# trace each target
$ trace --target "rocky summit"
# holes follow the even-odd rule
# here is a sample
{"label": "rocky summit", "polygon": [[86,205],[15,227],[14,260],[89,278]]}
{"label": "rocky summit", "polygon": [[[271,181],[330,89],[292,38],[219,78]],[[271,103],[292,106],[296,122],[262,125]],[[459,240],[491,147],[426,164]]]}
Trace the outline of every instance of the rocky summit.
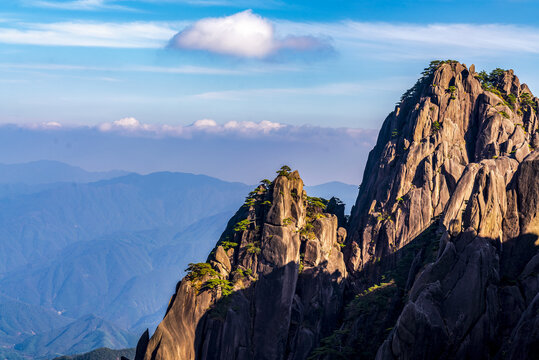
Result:
{"label": "rocky summit", "polygon": [[512,71],[497,69],[488,74],[452,60],[432,62],[383,123],[375,149],[371,151],[357,200],[348,219],[344,215],[343,204],[335,198],[328,200],[307,196],[298,172],[283,166],[274,181],[263,180],[233,217],[205,263],[190,264],[187,275],[178,284],[163,320],[151,338],[146,331],[139,341],[135,360],[210,359],[228,360],[403,359],[531,359],[539,353],[539,152],[538,114],[539,101]]}

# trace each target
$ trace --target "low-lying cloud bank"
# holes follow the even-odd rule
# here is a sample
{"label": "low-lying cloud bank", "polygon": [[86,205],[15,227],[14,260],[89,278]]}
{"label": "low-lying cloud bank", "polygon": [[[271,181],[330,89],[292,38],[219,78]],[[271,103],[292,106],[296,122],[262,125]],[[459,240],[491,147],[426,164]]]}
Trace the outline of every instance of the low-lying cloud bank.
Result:
{"label": "low-lying cloud bank", "polygon": [[340,181],[352,184],[360,183],[368,153],[374,145],[378,131],[370,129],[338,128],[328,128],[313,126],[295,126],[266,121],[256,122],[235,122],[219,123],[210,119],[203,119],[186,126],[177,125],[147,124],[130,117],[94,126],[69,126],[54,122],[26,125],[0,125],[0,163],[14,163],[46,159],[61,161],[91,170],[109,170],[116,169],[145,173],[157,171],[176,171],[205,174],[227,180],[254,183],[263,178],[271,177],[275,170],[285,163],[299,170],[307,184],[311,185],[332,181]]}
{"label": "low-lying cloud bank", "polygon": [[296,141],[300,140],[317,141],[329,138],[348,137],[352,139],[359,139],[377,134],[373,129],[347,128],[337,128],[313,126],[309,125],[296,126],[265,120],[259,122],[243,121],[229,121],[221,124],[212,119],[204,119],[198,120],[189,125],[154,124],[144,123],[133,117],[126,117],[111,122],[107,122],[92,126],[81,126],[77,127],[67,126],[55,121],[51,122],[35,123],[20,125],[19,127],[36,130],[74,131],[80,129],[95,130],[99,132],[135,137],[160,138],[176,138],[191,139],[198,136],[245,138],[267,138],[280,139],[284,141]]}
{"label": "low-lying cloud bank", "polygon": [[261,134],[268,134],[277,130],[287,127],[286,125],[269,121],[254,122],[246,121],[240,122],[236,121],[232,121],[222,124],[218,124],[215,120],[209,119],[201,119],[188,126],[160,124],[145,124],[132,117],[127,117],[112,122],[102,123],[96,127],[103,132],[117,132],[131,134],[157,136],[169,136],[189,138],[198,133],[223,134],[234,134],[246,136],[255,136]]}

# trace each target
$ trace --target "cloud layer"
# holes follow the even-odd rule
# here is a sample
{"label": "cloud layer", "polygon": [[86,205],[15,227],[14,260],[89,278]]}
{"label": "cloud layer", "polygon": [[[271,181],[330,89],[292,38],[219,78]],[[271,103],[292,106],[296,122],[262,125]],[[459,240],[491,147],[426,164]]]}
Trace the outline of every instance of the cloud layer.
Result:
{"label": "cloud layer", "polygon": [[[198,50],[249,58],[263,58],[282,51],[310,52],[320,50],[331,50],[333,45],[339,52],[353,52],[362,57],[390,58],[428,58],[450,56],[456,58],[466,55],[480,56],[505,55],[509,52],[535,54],[539,53],[539,27],[504,24],[402,24],[348,21],[327,23],[319,22],[306,23],[277,20],[272,22],[247,10],[227,17],[202,19],[194,23],[186,21],[170,22],[100,22],[78,21],[43,23],[20,22],[9,20],[0,23],[0,43],[54,46],[104,47],[123,48],[162,48],[168,43],[171,48]],[[324,34],[318,37],[311,34]],[[176,30],[185,27],[182,32]],[[332,39],[331,44],[325,39]]]}
{"label": "cloud layer", "polygon": [[255,14],[251,10],[247,10],[230,16],[215,18],[206,18],[198,21],[177,34],[170,41],[170,47],[178,49],[201,50],[220,54],[251,58],[265,58],[281,51],[308,52],[333,49],[328,41],[314,36],[299,36],[289,35],[281,39],[276,36],[274,26],[270,21]]}
{"label": "cloud layer", "polygon": [[[279,136],[288,135],[296,131],[295,127],[265,120],[260,122],[242,121],[231,121],[221,124],[212,119],[204,119],[198,120],[190,125],[146,124],[132,117],[127,117],[115,121],[99,124],[96,128],[102,132],[110,132],[128,135],[156,137],[174,137],[189,138],[199,135],[233,136],[246,137],[255,137],[272,135]],[[41,127],[50,129],[52,127],[42,124]]]}
{"label": "cloud layer", "polygon": [[120,6],[107,4],[105,0],[82,0],[62,1],[38,0],[28,2],[32,5],[39,7],[59,9],[70,10],[87,10],[110,9],[127,9]]}
{"label": "cloud layer", "polygon": [[[39,131],[69,131],[77,129],[89,129],[96,130],[101,133],[106,133],[130,137],[153,138],[157,139],[164,138],[173,138],[190,139],[202,136],[219,138],[270,139],[278,139],[283,141],[316,142],[325,142],[329,139],[336,139],[340,137],[352,139],[369,139],[364,143],[370,145],[375,138],[378,131],[372,129],[350,128],[340,128],[313,126],[309,125],[297,126],[264,120],[259,122],[245,121],[229,121],[221,124],[212,119],[200,119],[189,125],[154,124],[144,123],[133,117],[126,117],[110,122],[103,123],[93,126],[71,126],[55,122],[32,123],[16,126],[23,128]],[[0,124],[0,128],[4,126],[12,126],[7,124]]]}
{"label": "cloud layer", "polygon": [[85,126],[62,126],[58,123],[46,123],[22,126],[0,125],[0,162],[25,162],[43,159],[56,160],[74,164],[93,170],[104,170],[119,169],[144,173],[159,171],[177,171],[206,174],[227,180],[255,183],[260,179],[270,177],[283,163],[299,170],[307,183],[314,184],[337,180],[353,184],[360,182],[362,170],[376,139],[377,131],[368,129],[330,128],[311,126],[293,126],[266,121],[258,122],[229,122],[222,124],[210,119],[199,120],[188,126],[145,124],[133,118],[124,118],[113,122],[91,127]]}

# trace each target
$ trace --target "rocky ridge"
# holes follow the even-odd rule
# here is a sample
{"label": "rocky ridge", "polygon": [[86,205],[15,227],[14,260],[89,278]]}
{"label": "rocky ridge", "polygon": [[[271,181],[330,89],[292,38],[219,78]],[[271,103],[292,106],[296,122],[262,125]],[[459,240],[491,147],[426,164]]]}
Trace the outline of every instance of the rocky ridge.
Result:
{"label": "rocky ridge", "polygon": [[170,302],[167,314],[146,346],[144,338],[138,347],[146,348],[137,359],[276,359],[281,358],[304,359],[315,345],[337,325],[343,293],[346,273],[341,247],[346,231],[338,226],[337,216],[322,212],[327,205],[319,199],[307,197],[298,173],[284,168],[273,182],[266,180],[251,193],[244,204],[231,220],[206,263],[190,264],[188,275],[178,284],[176,292]]}
{"label": "rocky ridge", "polygon": [[206,264],[192,264],[189,274],[179,283],[164,320],[150,340],[147,333],[139,343],[136,359],[383,359],[526,358],[539,351],[539,222],[539,155],[538,112],[539,102],[511,71],[495,70],[490,75],[454,61],[433,62],[384,122],[376,145],[370,154],[360,192],[349,221],[323,211],[342,214],[336,201],[329,204],[305,196],[299,175],[284,168],[274,182],[267,181],[250,194],[245,205],[234,215]]}
{"label": "rocky ridge", "polygon": [[521,84],[512,71],[496,71],[489,75],[476,73],[473,65],[469,68],[457,62],[449,61],[444,63],[436,62],[426,69],[418,83],[404,95],[400,103],[383,123],[376,146],[370,153],[359,195],[350,219],[347,260],[350,271],[357,273],[369,263],[393,253],[407,244],[429,226],[435,217],[442,214],[468,164],[480,162],[485,159],[509,158],[518,163],[539,145],[537,111],[538,101],[525,84]]}

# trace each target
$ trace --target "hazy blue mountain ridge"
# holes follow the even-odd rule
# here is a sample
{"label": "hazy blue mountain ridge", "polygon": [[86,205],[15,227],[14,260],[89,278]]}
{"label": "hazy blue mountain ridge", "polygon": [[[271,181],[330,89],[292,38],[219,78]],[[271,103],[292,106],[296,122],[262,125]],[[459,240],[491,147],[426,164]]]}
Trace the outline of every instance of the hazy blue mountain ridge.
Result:
{"label": "hazy blue mountain ridge", "polygon": [[[114,331],[123,331],[122,339],[131,339],[147,328],[153,329],[162,318],[177,281],[189,262],[203,261],[225,227],[230,216],[254,186],[228,182],[202,175],[162,172],[146,175],[130,174],[94,182],[58,182],[47,184],[0,184],[0,345],[6,346],[0,357],[14,359],[24,356],[52,357],[58,354],[78,353],[104,346],[116,348],[133,346],[134,343],[116,341]],[[87,347],[88,341],[79,342],[76,337],[61,337],[50,345],[46,340],[58,329],[83,322],[89,317],[98,317],[113,326],[96,336],[89,327],[86,335],[92,347]],[[343,201],[358,189],[354,186],[338,183],[332,183],[306,188],[311,195],[329,197],[332,188]],[[62,180],[51,175],[48,179]]]}
{"label": "hazy blue mountain ridge", "polygon": [[75,182],[80,183],[93,182],[105,179],[109,179],[125,175],[129,172],[119,170],[94,172],[86,171],[81,168],[56,161],[43,160],[25,163],[9,164],[0,164],[0,184],[23,184],[30,185],[47,184],[61,182]]}

